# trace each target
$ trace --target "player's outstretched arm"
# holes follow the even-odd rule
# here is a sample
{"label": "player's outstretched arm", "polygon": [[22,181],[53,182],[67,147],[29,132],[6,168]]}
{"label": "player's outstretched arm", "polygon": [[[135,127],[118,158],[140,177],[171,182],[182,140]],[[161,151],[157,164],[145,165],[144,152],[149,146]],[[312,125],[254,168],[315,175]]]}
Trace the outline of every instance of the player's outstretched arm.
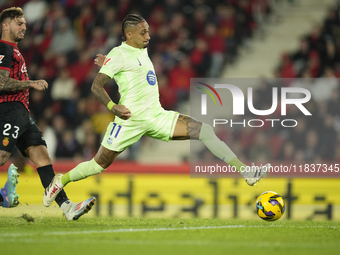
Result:
{"label": "player's outstretched arm", "polygon": [[[94,94],[99,101],[106,106],[111,100],[111,99],[103,87],[110,79],[110,77],[104,74],[100,73],[98,73],[92,85],[91,89]],[[114,105],[112,108],[113,113],[118,117],[125,120],[130,118],[131,114],[130,110],[123,105]]]}
{"label": "player's outstretched arm", "polygon": [[42,80],[30,81],[32,80],[25,81],[21,81],[10,78],[9,77],[10,72],[6,70],[0,70],[0,91],[18,91],[31,88],[35,89],[39,91],[43,91],[47,89],[48,88],[48,84],[46,81]]}

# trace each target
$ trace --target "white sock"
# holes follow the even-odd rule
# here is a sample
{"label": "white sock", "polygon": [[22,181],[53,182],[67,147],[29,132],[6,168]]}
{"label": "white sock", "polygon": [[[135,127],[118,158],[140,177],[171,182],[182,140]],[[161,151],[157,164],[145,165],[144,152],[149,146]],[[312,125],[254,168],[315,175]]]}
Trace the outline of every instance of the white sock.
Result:
{"label": "white sock", "polygon": [[72,202],[70,200],[66,200],[68,201],[63,202],[61,206],[60,207],[64,213],[68,212],[71,206],[72,206]]}

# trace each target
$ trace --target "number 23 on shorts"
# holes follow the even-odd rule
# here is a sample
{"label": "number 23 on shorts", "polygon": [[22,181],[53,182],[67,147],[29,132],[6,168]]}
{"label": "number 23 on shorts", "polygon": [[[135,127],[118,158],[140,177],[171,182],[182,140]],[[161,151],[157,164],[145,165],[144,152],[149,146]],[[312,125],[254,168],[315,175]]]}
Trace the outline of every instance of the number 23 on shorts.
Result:
{"label": "number 23 on shorts", "polygon": [[10,132],[12,128],[11,124],[7,123],[4,126],[3,132],[3,136],[7,136],[8,138],[12,133],[12,137],[15,139],[19,138],[18,137],[18,135],[20,128],[17,126],[13,126],[14,130],[14,132],[10,133]]}

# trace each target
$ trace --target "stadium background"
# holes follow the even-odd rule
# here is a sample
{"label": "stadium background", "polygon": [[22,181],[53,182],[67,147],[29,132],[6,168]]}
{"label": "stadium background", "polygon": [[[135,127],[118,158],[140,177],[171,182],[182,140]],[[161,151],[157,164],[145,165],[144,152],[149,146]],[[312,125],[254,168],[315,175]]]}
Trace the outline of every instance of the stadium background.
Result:
{"label": "stadium background", "polygon": [[[312,90],[325,92],[320,97],[311,99],[312,121],[308,123],[301,117],[301,125],[290,133],[276,132],[272,133],[265,129],[243,129],[226,131],[218,135],[235,151],[239,158],[248,162],[261,160],[287,164],[320,162],[337,163],[340,157],[339,114],[339,83],[337,79],[340,75],[339,40],[340,25],[339,8],[335,1],[263,0],[188,1],[168,0],[120,1],[72,0],[50,2],[37,0],[27,1],[0,1],[1,9],[11,6],[23,7],[28,25],[24,40],[19,44],[19,49],[25,58],[30,79],[46,79],[51,87],[45,92],[31,91],[30,109],[32,115],[43,132],[49,148],[56,172],[65,172],[81,161],[92,159],[101,141],[101,135],[113,117],[91,94],[90,87],[98,69],[92,62],[97,53],[106,54],[111,48],[120,44],[120,23],[128,12],[138,12],[144,16],[150,25],[152,39],[149,48],[149,54],[155,66],[160,89],[161,102],[165,109],[174,109],[189,115],[189,86],[191,77],[312,78],[328,77],[329,83],[320,85],[317,79],[311,79],[309,84],[295,84]],[[340,219],[339,178],[268,178],[255,188],[249,187],[240,179],[189,179],[189,142],[172,142],[167,144],[145,138],[124,153],[105,173],[68,186],[66,190],[73,201],[79,201],[91,195],[98,196],[99,202],[90,215],[127,216],[253,218],[255,197],[267,190],[273,190],[284,196],[287,204],[287,211],[284,217],[292,219]],[[15,163],[21,172],[18,188],[21,205],[11,210],[14,215],[26,211],[39,216],[60,214],[56,207],[44,208],[41,203],[43,189],[33,166],[15,151],[10,161]],[[267,109],[270,103],[272,84],[263,79],[256,89],[258,108]],[[116,84],[112,81],[105,87],[116,103]],[[5,183],[7,164],[0,169],[0,183]],[[8,210],[1,210],[0,214],[7,214]]]}

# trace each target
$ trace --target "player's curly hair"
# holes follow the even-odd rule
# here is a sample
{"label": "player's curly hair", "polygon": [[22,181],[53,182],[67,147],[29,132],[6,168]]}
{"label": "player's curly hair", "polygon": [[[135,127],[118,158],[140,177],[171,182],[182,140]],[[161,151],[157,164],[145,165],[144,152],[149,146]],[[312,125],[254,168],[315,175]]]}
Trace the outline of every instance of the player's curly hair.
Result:
{"label": "player's curly hair", "polygon": [[135,14],[128,14],[124,19],[122,25],[122,38],[125,42],[126,38],[125,29],[130,26],[135,26],[140,23],[144,22],[145,20],[141,15]]}
{"label": "player's curly hair", "polygon": [[19,7],[13,7],[3,10],[0,14],[0,24],[2,24],[8,17],[11,20],[15,19],[15,18],[23,16],[24,14],[23,10]]}

